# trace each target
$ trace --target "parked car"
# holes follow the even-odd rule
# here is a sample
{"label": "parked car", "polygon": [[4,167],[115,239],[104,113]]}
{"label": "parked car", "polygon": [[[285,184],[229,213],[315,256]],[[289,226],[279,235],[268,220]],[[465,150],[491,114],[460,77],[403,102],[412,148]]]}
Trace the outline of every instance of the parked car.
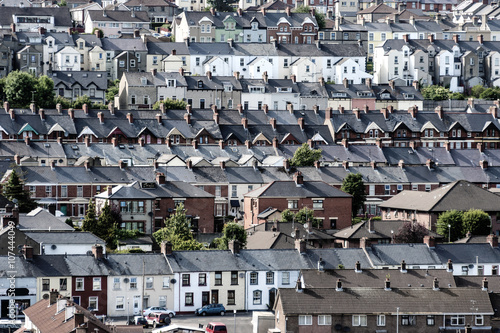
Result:
{"label": "parked car", "polygon": [[152,312],[150,312],[146,318],[148,326],[152,326],[154,328],[161,326],[166,326],[170,325],[171,321],[171,320],[168,313]]}
{"label": "parked car", "polygon": [[209,322],[206,327],[205,332],[212,333],[227,333],[227,328],[225,324],[220,322]]}
{"label": "parked car", "polygon": [[135,316],[133,322],[134,325],[142,325],[143,327],[147,327],[148,325],[148,323],[145,317],[141,316]]}
{"label": "parked car", "polygon": [[209,304],[207,305],[206,305],[201,308],[196,309],[195,314],[198,315],[204,315],[202,316],[209,315],[219,314],[223,317],[226,311],[223,305],[221,304]]}
{"label": "parked car", "polygon": [[152,312],[157,312],[168,313],[170,318],[174,317],[177,314],[172,310],[168,310],[167,308],[163,307],[150,307],[144,310],[143,311],[143,316],[146,317]]}

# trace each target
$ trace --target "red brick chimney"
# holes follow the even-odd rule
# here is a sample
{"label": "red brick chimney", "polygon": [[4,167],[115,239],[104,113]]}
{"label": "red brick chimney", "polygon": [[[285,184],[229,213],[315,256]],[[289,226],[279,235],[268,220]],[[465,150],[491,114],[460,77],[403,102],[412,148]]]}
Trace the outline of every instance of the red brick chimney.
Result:
{"label": "red brick chimney", "polygon": [[190,113],[186,113],[185,115],[184,113],[184,119],[185,119],[187,124],[191,124],[191,115]]}
{"label": "red brick chimney", "polygon": [[228,241],[228,248],[231,252],[233,254],[239,254],[240,250],[240,244],[238,240],[233,240],[235,239]]}
{"label": "red brick chimney", "polygon": [[293,114],[294,110],[293,105],[292,103],[288,103],[287,106],[287,110],[291,113],[289,114]]}
{"label": "red brick chimney", "polygon": [[192,170],[193,165],[192,164],[192,160],[187,160],[186,165],[188,170]]}
{"label": "red brick chimney", "polygon": [[86,147],[89,147],[90,145],[90,137],[88,136],[84,136],[84,143]]}
{"label": "red brick chimney", "polygon": [[492,114],[493,118],[497,118],[497,113],[498,109],[497,106],[490,106],[489,109],[489,113]]}
{"label": "red brick chimney", "polygon": [[87,104],[83,104],[82,108],[86,116],[87,115],[89,114],[89,106]]}
{"label": "red brick chimney", "polygon": [[272,141],[273,148],[276,148],[274,149],[278,148],[278,140],[275,136]]}
{"label": "red brick chimney", "polygon": [[344,106],[340,106],[339,104],[338,110],[340,114],[344,114],[345,110]]}
{"label": "red brick chimney", "polygon": [[303,176],[301,172],[299,171],[298,171],[294,174],[293,179],[297,186],[302,186],[303,184]]}
{"label": "red brick chimney", "polygon": [[498,236],[494,235],[495,234],[491,234],[487,236],[487,241],[491,246],[493,248],[498,248]]}
{"label": "red brick chimney", "polygon": [[156,174],[156,181],[158,185],[164,185],[166,182],[166,178],[164,173],[158,172]]}
{"label": "red brick chimney", "polygon": [[98,112],[97,116],[101,125],[102,124],[104,123],[104,117],[103,112]]}
{"label": "red brick chimney", "polygon": [[439,119],[441,119],[442,121],[443,117],[443,110],[442,106],[437,106],[435,109],[435,111],[438,115]]}
{"label": "red brick chimney", "polygon": [[188,114],[191,114],[192,112],[192,108],[191,104],[189,104],[186,106],[186,110]]}
{"label": "red brick chimney", "polygon": [[455,43],[458,44],[459,42],[459,36],[458,34],[454,34],[452,38]]}
{"label": "red brick chimney", "polygon": [[162,124],[162,115],[160,114],[156,114],[155,117],[156,119],[158,124]]}
{"label": "red brick chimney", "polygon": [[40,110],[39,108],[39,114],[42,121],[45,121],[46,117],[45,116],[45,111],[42,107]]}
{"label": "red brick chimney", "polygon": [[389,113],[387,108],[383,108],[382,107],[381,112],[383,115],[385,120],[389,119],[388,118],[388,115]]}
{"label": "red brick chimney", "polygon": [[354,108],[353,110],[353,114],[355,115],[357,120],[360,120],[360,112],[358,108]]}
{"label": "red brick chimney", "polygon": [[224,149],[224,147],[225,145],[223,140],[221,140],[223,139],[219,140],[219,145],[220,149]]}
{"label": "red brick chimney", "polygon": [[248,127],[248,120],[246,117],[241,119],[241,123],[244,129],[247,129]]}
{"label": "red brick chimney", "polygon": [[213,119],[215,123],[215,124],[219,124],[219,113],[214,113],[213,115]]}
{"label": "red brick chimney", "polygon": [[97,244],[92,246],[92,253],[95,259],[100,260],[103,258],[103,247],[101,245],[97,245]]}
{"label": "red brick chimney", "polygon": [[242,104],[238,104],[237,107],[237,109],[240,115],[243,114],[243,108]]}
{"label": "red brick chimney", "polygon": [[276,118],[270,118],[270,120],[269,120],[273,130],[276,130],[277,122]]}
{"label": "red brick chimney", "polygon": [[267,114],[269,110],[268,104],[263,104],[262,108],[265,114]]}
{"label": "red brick chimney", "polygon": [[141,137],[138,139],[140,147],[144,147],[145,145],[145,139],[142,137]]}
{"label": "red brick chimney", "polygon": [[326,121],[330,121],[330,120],[332,116],[332,108],[330,107],[326,109],[325,110],[325,119]]}
{"label": "red brick chimney", "polygon": [[173,252],[173,248],[172,243],[171,243],[167,241],[163,241],[161,244],[161,252],[162,254],[167,256],[172,254]]}
{"label": "red brick chimney", "polygon": [[477,148],[481,153],[484,152],[484,145],[481,143],[477,143]]}
{"label": "red brick chimney", "polygon": [[304,129],[304,118],[300,117],[302,118],[298,118],[298,124],[301,130],[303,131]]}
{"label": "red brick chimney", "polygon": [[348,139],[344,138],[341,142],[345,149],[348,149],[349,145]]}
{"label": "red brick chimney", "polygon": [[225,170],[225,161],[220,161],[219,163],[221,170]]}
{"label": "red brick chimney", "polygon": [[296,239],[295,242],[295,248],[299,253],[300,254],[304,254],[306,251],[306,242],[302,239]]}
{"label": "red brick chimney", "polygon": [[290,169],[290,163],[289,159],[284,159],[283,162],[283,168],[286,169],[284,170],[288,172]]}
{"label": "red brick chimney", "polygon": [[430,248],[434,248],[435,246],[435,238],[432,236],[426,235],[423,240],[424,244],[425,244]]}
{"label": "red brick chimney", "polygon": [[127,118],[130,124],[133,124],[134,120],[133,119],[133,114],[131,113],[127,113]]}
{"label": "red brick chimney", "polygon": [[28,245],[24,245],[23,247],[23,251],[22,252],[25,259],[26,260],[32,260],[34,252],[33,251],[33,247],[32,247]]}
{"label": "red brick chimney", "polygon": [[192,139],[192,145],[195,150],[199,149],[198,148],[198,142],[195,138],[193,141]]}
{"label": "red brick chimney", "polygon": [[417,110],[414,106],[412,108],[411,106],[408,110],[408,114],[409,112],[412,117],[413,118],[415,119],[416,118]]}
{"label": "red brick chimney", "polygon": [[252,144],[250,140],[246,140],[245,143],[246,148],[249,149],[252,147]]}

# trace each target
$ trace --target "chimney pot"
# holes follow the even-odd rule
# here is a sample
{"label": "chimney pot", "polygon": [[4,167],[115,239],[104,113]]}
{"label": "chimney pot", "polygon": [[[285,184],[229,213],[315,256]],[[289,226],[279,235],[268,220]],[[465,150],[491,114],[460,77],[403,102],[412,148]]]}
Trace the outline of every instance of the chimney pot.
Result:
{"label": "chimney pot", "polygon": [[172,254],[173,252],[173,247],[171,242],[167,241],[163,241],[161,244],[161,253],[166,256],[168,256]]}
{"label": "chimney pot", "polygon": [[103,247],[101,245],[97,245],[97,244],[92,246],[92,252],[95,259],[100,260],[103,258]]}

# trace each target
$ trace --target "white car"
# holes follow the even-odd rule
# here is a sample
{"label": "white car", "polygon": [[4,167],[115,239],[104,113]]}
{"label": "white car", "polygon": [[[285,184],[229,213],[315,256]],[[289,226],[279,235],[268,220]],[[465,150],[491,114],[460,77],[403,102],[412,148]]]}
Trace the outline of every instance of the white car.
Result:
{"label": "white car", "polygon": [[163,307],[150,307],[144,310],[143,311],[143,316],[146,317],[150,314],[148,313],[155,312],[168,313],[169,317],[171,318],[175,316],[177,314],[172,310],[168,310],[167,308]]}

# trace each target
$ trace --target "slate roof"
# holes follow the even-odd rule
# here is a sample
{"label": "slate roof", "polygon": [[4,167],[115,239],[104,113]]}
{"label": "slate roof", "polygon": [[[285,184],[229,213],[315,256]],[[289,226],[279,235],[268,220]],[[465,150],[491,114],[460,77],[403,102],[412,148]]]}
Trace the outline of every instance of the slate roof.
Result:
{"label": "slate roof", "polygon": [[45,209],[39,207],[34,210],[26,214],[19,214],[19,220],[18,229],[24,231],[48,230],[53,231],[75,231],[75,229],[65,223],[57,218]]}
{"label": "slate roof", "polygon": [[56,87],[61,83],[65,85],[68,89],[72,89],[75,85],[79,85],[87,89],[93,84],[100,90],[106,90],[108,86],[107,77],[107,72],[87,71],[53,71],[51,77],[54,82],[54,87]]}
{"label": "slate roof", "polygon": [[433,251],[442,263],[446,263],[450,258],[454,264],[459,264],[463,263],[467,264],[479,262],[480,263],[500,263],[500,252],[499,248],[492,248],[490,244],[486,243],[480,244],[477,243],[469,244],[452,243],[454,244],[437,244]]}
{"label": "slate roof", "polygon": [[[103,50],[113,50],[118,52],[125,51],[147,51],[146,44],[139,38],[124,38],[126,39],[118,38],[101,38],[102,46]],[[99,11],[89,11],[90,14],[94,12],[103,14]],[[150,21],[149,20],[146,13],[146,21]],[[117,13],[121,11],[116,11]]]}
{"label": "slate roof", "polygon": [[398,269],[389,270],[368,269],[364,268],[359,273],[352,269],[338,269],[321,271],[317,270],[305,270],[301,272],[301,276],[305,284],[306,288],[336,288],[336,283],[339,278],[341,280],[343,288],[355,288],[359,287],[372,288],[383,288],[386,278],[390,278],[391,288],[432,288],[434,278],[438,278],[440,286],[456,287],[455,279],[452,272],[448,272],[442,269],[431,270],[415,269],[407,269],[404,273]]}
{"label": "slate roof", "polygon": [[130,185],[126,186],[119,185],[112,188],[112,195],[108,195],[107,191],[104,191],[94,197],[99,198],[105,198],[114,200],[127,199],[133,198],[136,199],[143,199],[150,200],[155,199],[153,195]]}
{"label": "slate roof", "polygon": [[195,186],[193,186],[182,181],[176,181],[174,182],[167,182],[163,185],[157,186],[153,189],[144,189],[143,191],[158,198],[211,198],[215,196]]}
{"label": "slate roof", "polygon": [[72,27],[71,15],[68,7],[51,8],[47,7],[2,7],[2,10],[0,12],[0,26],[10,26],[11,23],[18,23],[12,21],[14,16],[14,15],[21,16],[54,16],[54,26],[62,28]]}
{"label": "slate roof", "polygon": [[443,261],[439,258],[435,252],[430,249],[426,244],[377,244],[366,248],[367,253],[374,266],[382,266],[386,265],[395,266],[399,266],[403,259],[409,265],[432,265],[437,267],[443,265]]}
{"label": "slate roof", "polygon": [[231,251],[215,250],[211,251],[174,251],[172,255],[167,256],[168,262],[174,273],[179,272],[206,272],[217,271],[252,270],[252,266],[240,257],[232,254]]}
{"label": "slate roof", "polygon": [[404,191],[391,198],[378,206],[383,208],[400,209],[407,209],[430,212],[442,212],[454,209],[464,210],[475,209],[481,209],[487,212],[494,212],[499,210],[500,204],[500,197],[487,190],[470,183],[469,181],[460,180],[443,186],[430,192],[412,191]]}
{"label": "slate roof", "polygon": [[36,242],[40,244],[42,243],[47,244],[47,243],[54,244],[105,244],[105,241],[96,236],[89,232],[77,232],[71,231],[67,232],[61,231],[39,232],[30,232],[26,231],[24,234]]}
{"label": "slate roof", "polygon": [[149,22],[149,18],[146,11],[133,11],[135,16],[132,16],[132,11],[127,11],[121,10],[113,11],[105,10],[106,16],[103,15],[103,11],[97,10],[91,10],[86,12],[93,23],[94,22],[140,22],[144,23],[145,22]]}
{"label": "slate roof", "polygon": [[473,313],[469,306],[473,300],[478,313],[493,315],[494,312],[487,293],[477,289],[455,288],[442,288],[437,291],[427,288],[418,288],[404,289],[394,288],[390,291],[386,291],[382,288],[345,288],[343,292],[337,292],[333,289],[304,289],[302,293],[298,293],[295,289],[286,289],[278,290],[278,301],[282,301],[283,315],[300,314],[323,314],[328,313],[340,315],[383,313],[395,314],[398,306],[399,313],[426,314],[433,313],[437,314],[446,313]]}
{"label": "slate roof", "polygon": [[323,182],[315,181],[305,181],[300,187],[293,181],[275,181],[269,184],[245,194],[245,197],[261,198],[268,197],[286,198],[299,197],[317,198],[322,197],[328,198],[335,197],[350,197],[352,196]]}

